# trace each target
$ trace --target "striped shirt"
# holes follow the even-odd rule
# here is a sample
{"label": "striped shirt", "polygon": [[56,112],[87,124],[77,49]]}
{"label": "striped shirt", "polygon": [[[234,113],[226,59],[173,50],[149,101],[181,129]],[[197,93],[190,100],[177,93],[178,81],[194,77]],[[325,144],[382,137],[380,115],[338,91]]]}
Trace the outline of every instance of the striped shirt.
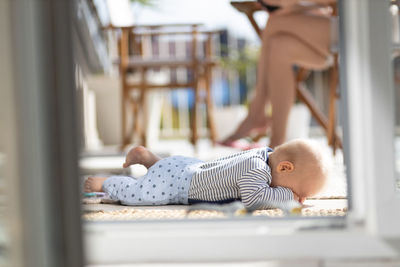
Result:
{"label": "striped shirt", "polygon": [[189,191],[189,203],[209,202],[214,203],[224,203],[240,199],[246,208],[269,208],[273,206],[270,203],[282,202],[293,199],[293,194],[290,189],[282,187],[270,187],[272,178],[271,174],[271,170],[268,164],[268,152],[273,151],[269,148],[258,148],[239,153],[212,161],[202,163],[193,176]]}

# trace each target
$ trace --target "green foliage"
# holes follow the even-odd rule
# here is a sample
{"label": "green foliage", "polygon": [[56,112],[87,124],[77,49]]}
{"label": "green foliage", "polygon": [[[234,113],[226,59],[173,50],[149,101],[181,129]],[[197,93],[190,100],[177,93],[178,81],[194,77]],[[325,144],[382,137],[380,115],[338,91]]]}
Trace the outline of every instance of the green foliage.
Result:
{"label": "green foliage", "polygon": [[133,3],[136,3],[143,6],[153,7],[157,5],[158,0],[129,0]]}
{"label": "green foliage", "polygon": [[246,75],[246,72],[249,67],[255,67],[257,64],[259,56],[259,47],[247,45],[244,49],[240,50],[230,48],[226,46],[221,48],[222,50],[227,52],[228,56],[220,59],[220,66],[225,69],[238,71],[239,75]]}

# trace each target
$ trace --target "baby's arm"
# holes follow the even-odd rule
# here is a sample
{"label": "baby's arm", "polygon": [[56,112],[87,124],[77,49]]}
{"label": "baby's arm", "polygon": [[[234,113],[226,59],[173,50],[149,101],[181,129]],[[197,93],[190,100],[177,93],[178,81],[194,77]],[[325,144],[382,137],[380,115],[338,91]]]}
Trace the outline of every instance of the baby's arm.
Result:
{"label": "baby's arm", "polygon": [[293,193],[290,189],[283,187],[278,186],[276,187],[270,187],[268,182],[268,178],[271,178],[270,173],[264,168],[251,170],[241,177],[241,178],[238,182],[242,203],[248,208],[274,208],[273,203],[287,201],[295,199],[296,200],[300,200],[298,196]]}

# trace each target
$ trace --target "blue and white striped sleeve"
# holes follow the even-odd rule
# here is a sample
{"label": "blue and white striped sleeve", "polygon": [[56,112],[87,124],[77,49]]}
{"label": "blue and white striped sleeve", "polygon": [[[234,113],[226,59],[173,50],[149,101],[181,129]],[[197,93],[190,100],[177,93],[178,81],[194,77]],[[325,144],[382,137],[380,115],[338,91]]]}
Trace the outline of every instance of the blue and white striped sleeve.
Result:
{"label": "blue and white striped sleeve", "polygon": [[293,193],[290,189],[283,187],[270,187],[269,182],[271,178],[271,174],[264,168],[259,168],[257,169],[253,169],[244,174],[238,181],[239,191],[240,191],[241,199],[246,208],[274,208],[274,203],[278,202],[282,202],[294,199]]}

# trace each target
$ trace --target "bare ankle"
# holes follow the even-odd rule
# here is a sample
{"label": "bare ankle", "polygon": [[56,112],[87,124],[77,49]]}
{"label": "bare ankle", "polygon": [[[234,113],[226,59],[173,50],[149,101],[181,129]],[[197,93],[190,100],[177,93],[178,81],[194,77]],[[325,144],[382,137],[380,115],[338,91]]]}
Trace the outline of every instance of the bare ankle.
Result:
{"label": "bare ankle", "polygon": [[84,187],[84,191],[87,192],[101,192],[103,191],[102,187],[104,182],[108,177],[88,177],[88,178],[85,182]]}
{"label": "bare ankle", "polygon": [[142,146],[137,146],[129,151],[127,155],[126,160],[123,166],[125,168],[131,166],[129,165],[138,164],[144,165],[147,169],[148,168],[150,167],[160,159],[159,157],[155,155],[146,148]]}

